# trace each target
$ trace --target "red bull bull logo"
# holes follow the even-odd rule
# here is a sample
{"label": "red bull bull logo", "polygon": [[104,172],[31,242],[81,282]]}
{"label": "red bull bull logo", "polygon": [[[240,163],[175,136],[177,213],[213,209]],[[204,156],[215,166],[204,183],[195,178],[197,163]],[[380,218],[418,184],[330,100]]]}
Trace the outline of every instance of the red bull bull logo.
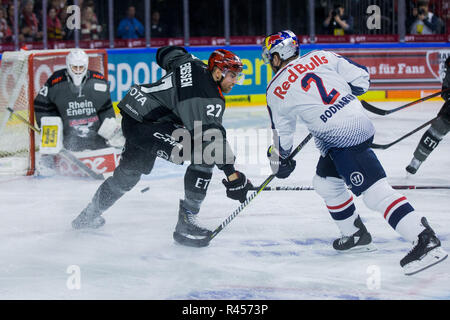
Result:
{"label": "red bull bull logo", "polygon": [[275,44],[277,41],[285,39],[281,36],[281,34],[279,33],[274,35],[273,35],[269,37],[268,36],[267,44],[270,45]]}

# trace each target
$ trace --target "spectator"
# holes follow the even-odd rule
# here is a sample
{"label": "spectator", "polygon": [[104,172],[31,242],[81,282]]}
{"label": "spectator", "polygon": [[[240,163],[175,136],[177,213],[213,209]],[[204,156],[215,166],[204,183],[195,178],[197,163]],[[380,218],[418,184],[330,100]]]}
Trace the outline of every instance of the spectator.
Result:
{"label": "spectator", "polygon": [[337,36],[353,33],[353,17],[345,14],[345,9],[343,5],[339,4],[335,4],[332,10],[329,11],[328,16],[323,22],[323,26],[326,30],[326,33],[331,34]]}
{"label": "spectator", "polygon": [[83,10],[83,12],[81,22],[81,40],[96,40],[100,39],[100,36],[102,29],[101,25],[98,24],[94,11],[93,7],[89,6],[86,6]]}
{"label": "spectator", "polygon": [[50,3],[50,8],[54,8],[56,12],[56,15],[60,16],[59,15],[62,9],[64,9],[66,1],[56,0],[51,0]]}
{"label": "spectator", "polygon": [[144,33],[144,27],[135,17],[135,6],[129,6],[127,10],[127,17],[122,20],[119,25],[117,33],[117,37],[124,39],[135,39],[141,37],[143,37]]}
{"label": "spectator", "polygon": [[51,7],[48,12],[47,19],[47,30],[48,40],[62,40],[64,35],[64,32],[60,21],[57,15],[57,11],[55,7]]}
{"label": "spectator", "polygon": [[88,0],[85,2],[82,0],[81,1],[79,0],[79,5],[82,11],[85,10],[86,7],[91,7],[92,9],[92,20],[94,23],[99,25],[98,20],[96,13],[95,4],[93,0]]}
{"label": "spectator", "polygon": [[151,36],[156,38],[161,37],[165,37],[167,36],[167,32],[165,27],[160,21],[160,12],[156,10],[152,13],[151,20]]}
{"label": "spectator", "polygon": [[10,28],[6,19],[6,10],[2,7],[0,7],[0,43],[3,43],[11,40],[12,33],[11,28]]}
{"label": "spectator", "polygon": [[407,24],[407,30],[409,30],[410,34],[420,34],[427,35],[441,33],[442,21],[436,15],[429,11],[429,1],[425,0],[419,0],[416,7],[413,8],[412,16],[408,19]]}
{"label": "spectator", "polygon": [[42,33],[39,29],[39,22],[34,12],[33,13],[34,7],[34,0],[26,0],[24,3],[24,7],[20,16],[19,21],[19,25],[20,39],[24,41],[29,42],[37,41],[42,39]]}
{"label": "spectator", "polygon": [[[9,27],[14,34],[14,6],[13,4],[9,4],[7,8],[7,15],[6,19]],[[13,36],[14,38],[14,35]]]}

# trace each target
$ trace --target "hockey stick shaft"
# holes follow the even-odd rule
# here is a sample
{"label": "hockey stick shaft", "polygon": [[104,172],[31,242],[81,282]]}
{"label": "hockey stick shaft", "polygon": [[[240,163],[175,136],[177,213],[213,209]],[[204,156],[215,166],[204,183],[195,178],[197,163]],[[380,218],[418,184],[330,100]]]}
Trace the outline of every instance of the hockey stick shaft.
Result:
{"label": "hockey stick shaft", "polygon": [[[63,148],[64,149],[61,149],[59,153],[60,155],[74,164],[81,170],[87,174],[91,177],[97,180],[103,180],[104,178],[103,174],[98,174],[88,167],[71,153],[67,150]],[[32,130],[40,134],[41,131],[33,125],[26,119],[12,109],[8,107],[7,106],[7,110],[13,114],[21,121],[25,124]]]}
{"label": "hockey stick shaft", "polygon": [[373,143],[371,144],[371,148],[378,149],[386,149],[410,136],[420,130],[429,125],[435,120],[439,117],[435,117],[408,133],[396,140],[388,144],[386,144],[382,145]]}
{"label": "hockey stick shaft", "polygon": [[[252,193],[249,198],[246,199],[245,202],[240,205],[228,218],[223,221],[221,225],[217,227],[209,238],[209,241],[216,237],[218,233],[222,231],[240,212],[262,191],[266,188],[269,183],[276,177],[272,174],[257,188],[256,192]],[[293,151],[288,158],[290,159],[294,158],[301,149],[309,142],[312,137],[312,134],[308,134],[303,140]]]}
{"label": "hockey stick shaft", "polygon": [[447,89],[440,91],[430,95],[411,102],[404,105],[390,110],[386,110],[378,108],[375,106],[363,100],[362,99],[361,103],[365,109],[373,113],[380,115],[387,115],[393,113],[411,106],[430,99],[434,97],[438,96],[444,92],[450,90],[450,88],[447,88]]}
{"label": "hockey stick shaft", "polygon": [[[312,186],[274,186],[270,187],[266,187],[261,191],[309,191],[314,190],[316,189]],[[405,185],[393,185],[392,188],[398,190],[406,190],[408,189],[415,190],[440,189],[450,189],[450,186],[425,186]],[[254,188],[250,190],[257,190],[257,188]]]}

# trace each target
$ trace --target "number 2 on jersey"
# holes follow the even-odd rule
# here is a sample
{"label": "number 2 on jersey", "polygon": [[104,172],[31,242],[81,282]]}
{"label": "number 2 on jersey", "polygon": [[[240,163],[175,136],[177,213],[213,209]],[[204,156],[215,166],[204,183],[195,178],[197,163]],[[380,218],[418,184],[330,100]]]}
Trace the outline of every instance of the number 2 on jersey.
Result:
{"label": "number 2 on jersey", "polygon": [[311,82],[315,82],[316,85],[320,95],[325,105],[326,104],[333,104],[340,95],[339,91],[338,93],[334,88],[329,92],[331,93],[327,93],[322,80],[320,77],[313,73],[308,73],[302,78],[301,83],[302,87],[305,92],[309,91],[311,84]]}

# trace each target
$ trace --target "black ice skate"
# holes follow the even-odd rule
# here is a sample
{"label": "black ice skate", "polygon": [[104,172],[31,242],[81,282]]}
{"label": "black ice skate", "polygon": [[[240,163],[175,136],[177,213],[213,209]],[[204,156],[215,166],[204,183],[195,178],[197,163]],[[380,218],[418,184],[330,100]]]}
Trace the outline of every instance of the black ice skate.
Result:
{"label": "black ice skate", "polygon": [[97,214],[90,214],[88,213],[88,209],[86,207],[80,214],[77,218],[72,221],[72,227],[75,229],[83,229],[88,228],[95,229],[100,227],[104,225],[105,224],[105,220],[101,215]]}
{"label": "black ice skate", "polygon": [[339,252],[368,252],[377,250],[375,246],[372,243],[372,239],[370,234],[362,222],[359,216],[354,222],[354,226],[360,229],[351,236],[344,236],[338,239],[333,242],[333,248]]}
{"label": "black ice skate", "polygon": [[425,229],[418,236],[418,240],[413,242],[414,247],[412,249],[400,262],[401,268],[402,266],[406,275],[412,275],[428,268],[446,259],[448,255],[442,248],[439,240],[429,225],[425,217],[422,217],[421,222]]}
{"label": "black ice skate", "polygon": [[197,220],[197,214],[193,213],[185,208],[181,199],[180,202],[178,221],[175,231],[173,234],[174,240],[183,245],[188,245],[189,239],[203,239],[209,237],[213,232],[198,225]]}
{"label": "black ice skate", "polygon": [[419,168],[422,163],[423,162],[415,158],[413,158],[410,163],[406,168],[406,171],[411,174],[415,174]]}

